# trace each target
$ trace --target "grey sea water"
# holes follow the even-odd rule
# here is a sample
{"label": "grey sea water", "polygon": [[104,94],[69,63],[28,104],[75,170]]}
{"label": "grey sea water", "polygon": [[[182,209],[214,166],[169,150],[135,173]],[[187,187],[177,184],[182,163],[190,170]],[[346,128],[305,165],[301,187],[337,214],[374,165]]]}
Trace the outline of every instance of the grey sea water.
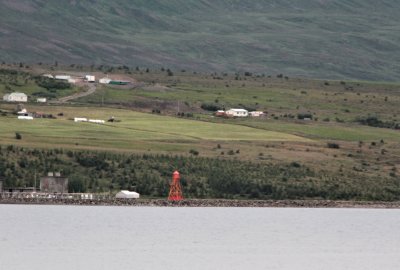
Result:
{"label": "grey sea water", "polygon": [[279,208],[163,208],[141,207],[104,207],[0,205],[0,270],[101,269],[177,269],[231,269],[327,270],[331,269],[372,270],[380,269],[389,270],[400,270],[400,210],[346,209],[301,209]]}

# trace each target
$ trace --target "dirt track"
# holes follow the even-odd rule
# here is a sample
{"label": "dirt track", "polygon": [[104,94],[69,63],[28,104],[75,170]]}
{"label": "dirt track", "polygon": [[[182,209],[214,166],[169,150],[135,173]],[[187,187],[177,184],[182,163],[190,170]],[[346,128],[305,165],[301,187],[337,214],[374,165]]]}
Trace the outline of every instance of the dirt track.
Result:
{"label": "dirt track", "polygon": [[94,83],[87,83],[84,85],[88,87],[88,90],[84,92],[77,93],[70,96],[63,97],[54,102],[55,103],[61,104],[62,103],[66,103],[72,100],[87,96],[88,96],[96,92],[96,84]]}

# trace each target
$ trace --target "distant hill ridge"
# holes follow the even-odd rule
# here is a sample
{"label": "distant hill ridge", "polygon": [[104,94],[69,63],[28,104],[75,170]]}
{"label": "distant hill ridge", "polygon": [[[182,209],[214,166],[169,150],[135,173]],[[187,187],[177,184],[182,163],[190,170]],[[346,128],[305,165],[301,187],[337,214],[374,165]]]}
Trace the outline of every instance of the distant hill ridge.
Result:
{"label": "distant hill ridge", "polygon": [[287,75],[326,78],[400,81],[400,1],[390,0],[238,0],[113,0],[0,0],[0,61],[13,62],[55,62],[85,64],[103,64],[177,68],[210,71],[249,71],[270,74],[283,73]]}

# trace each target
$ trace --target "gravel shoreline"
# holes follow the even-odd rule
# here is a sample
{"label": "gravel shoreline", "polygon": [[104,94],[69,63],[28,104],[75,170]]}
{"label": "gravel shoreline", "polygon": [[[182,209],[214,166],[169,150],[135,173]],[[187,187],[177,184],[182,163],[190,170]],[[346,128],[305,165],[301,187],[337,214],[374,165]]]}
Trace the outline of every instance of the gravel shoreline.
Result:
{"label": "gravel shoreline", "polygon": [[214,199],[189,199],[177,202],[172,202],[165,199],[141,199],[135,200],[113,199],[102,199],[98,200],[82,199],[54,199],[32,198],[0,198],[0,204],[18,204],[41,205],[64,205],[101,206],[113,206],[168,207],[277,207],[300,208],[365,208],[388,209],[400,209],[400,201],[392,202],[353,201],[314,200],[236,200]]}

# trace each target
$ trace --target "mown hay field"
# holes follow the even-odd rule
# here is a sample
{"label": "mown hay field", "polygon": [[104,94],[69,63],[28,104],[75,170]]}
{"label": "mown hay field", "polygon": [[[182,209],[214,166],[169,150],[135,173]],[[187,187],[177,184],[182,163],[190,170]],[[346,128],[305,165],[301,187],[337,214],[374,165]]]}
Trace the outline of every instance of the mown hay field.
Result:
{"label": "mown hay field", "polygon": [[[28,111],[52,114],[58,119],[18,120],[16,116],[9,114],[0,118],[0,143],[5,144],[16,144],[28,146],[35,146],[44,145],[50,147],[77,146],[81,148],[89,147],[103,149],[110,148],[124,150],[146,147],[153,142],[159,146],[163,144],[170,145],[174,143],[193,143],[204,141],[292,141],[304,142],[309,140],[302,137],[285,133],[272,131],[232,124],[213,123],[130,111],[131,110],[94,107],[35,106],[27,106]],[[116,122],[106,122],[106,124],[78,123],[73,122],[73,117],[108,120],[113,116]],[[21,140],[15,140],[15,133],[19,133],[23,136]]]}

